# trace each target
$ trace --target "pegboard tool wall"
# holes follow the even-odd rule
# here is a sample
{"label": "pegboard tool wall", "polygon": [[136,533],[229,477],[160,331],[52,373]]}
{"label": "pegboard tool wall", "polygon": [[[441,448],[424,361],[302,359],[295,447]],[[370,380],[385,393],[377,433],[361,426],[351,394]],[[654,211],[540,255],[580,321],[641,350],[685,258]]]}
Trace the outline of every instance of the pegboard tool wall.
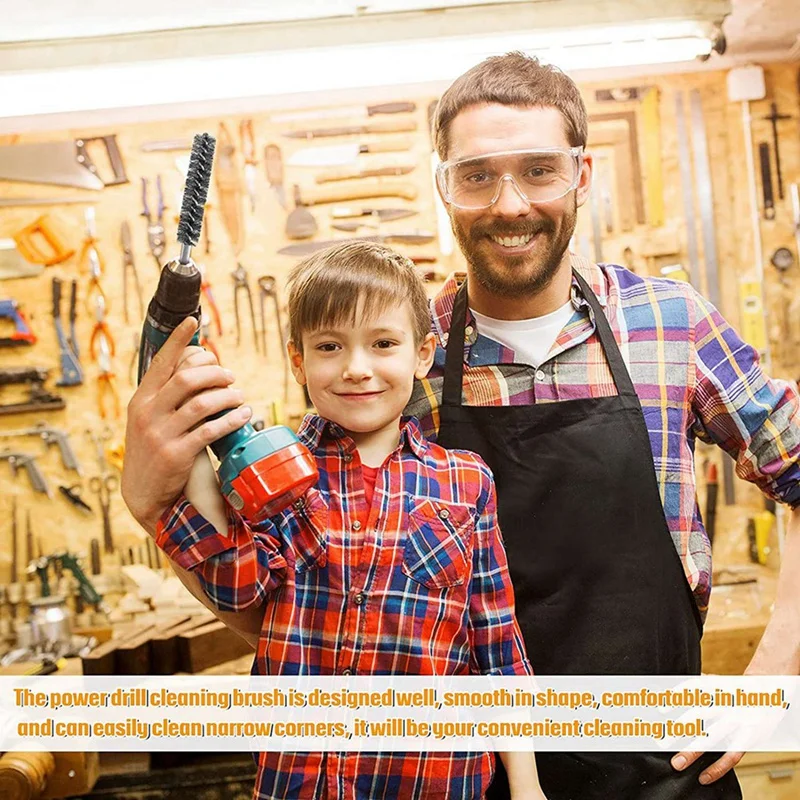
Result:
{"label": "pegboard tool wall", "polygon": [[[10,497],[18,500],[20,541],[24,532],[24,511],[30,509],[33,529],[46,551],[62,548],[87,552],[89,539],[103,535],[98,499],[89,491],[87,477],[99,473],[95,450],[84,432],[110,430],[110,445],[123,443],[124,409],[134,389],[133,365],[141,323],[134,298],[129,296],[130,324],[123,320],[120,226],[127,219],[146,305],[155,288],[159,272],[148,249],[146,220],[141,217],[141,178],[150,179],[150,207],[155,205],[155,178],[161,175],[165,202],[166,258],[176,255],[176,219],[183,177],[174,164],[179,152],[141,152],[140,145],[151,140],[187,139],[204,130],[216,136],[221,120],[233,135],[240,178],[243,166],[238,118],[208,118],[133,125],[0,137],[1,145],[116,134],[130,183],[93,193],[99,250],[106,264],[102,284],[108,300],[108,322],[117,347],[113,362],[122,409],[121,418],[100,418],[97,401],[97,366],[87,355],[95,318],[84,302],[89,275],[78,266],[78,255],[84,234],[84,205],[0,209],[0,238],[11,236],[46,211],[77,255],[34,278],[2,281],[0,296],[16,300],[26,313],[39,340],[34,346],[0,350],[3,367],[29,365],[50,367],[52,387],[58,374],[59,352],[51,315],[51,278],[79,281],[77,332],[84,372],[83,386],[54,389],[67,400],[66,410],[0,417],[0,431],[27,427],[41,421],[67,431],[84,471],[83,494],[95,511],[87,517],[65,501],[56,487],[75,483],[78,476],[63,469],[56,449],[46,451],[35,438],[13,440],[14,446],[35,454],[54,495],[52,499],[33,492],[23,472],[13,479],[8,463],[0,463],[2,533],[0,537],[0,583],[9,576]],[[591,115],[633,111],[637,122],[645,221],[623,226],[636,200],[628,191],[619,192],[613,180],[617,150],[600,146],[609,185],[609,226],[603,233],[603,260],[629,263],[638,271],[656,275],[665,264],[686,263],[686,226],[681,196],[674,93],[700,90],[713,178],[714,217],[722,312],[736,325],[739,317],[738,284],[755,272],[740,103],[728,103],[724,72],[705,72],[581,86]],[[304,409],[303,395],[291,378],[287,404],[283,405],[283,365],[278,335],[267,303],[267,355],[256,353],[247,305],[240,302],[241,344],[236,346],[231,273],[239,260],[248,272],[259,327],[257,277],[275,275],[281,302],[285,277],[296,259],[275,253],[290,241],[285,236],[286,215],[266,181],[264,145],[278,143],[285,158],[305,147],[380,139],[388,134],[307,141],[282,137],[285,129],[340,124],[330,120],[276,125],[266,113],[251,116],[256,145],[258,201],[252,214],[242,181],[243,248],[237,257],[223,225],[213,179],[207,216],[212,248],[206,255],[202,241],[193,254],[205,266],[222,319],[223,335],[213,337],[224,364],[236,374],[256,417],[271,423],[272,402],[289,425],[296,425]],[[418,196],[412,203],[394,197],[345,203],[351,205],[390,207],[410,205],[420,211],[415,217],[383,225],[380,232],[437,230],[426,110],[433,97],[410,97],[417,109],[409,115],[417,124],[410,152],[362,156],[363,166],[415,162],[416,168],[408,175],[378,179],[413,184]],[[791,118],[779,124],[784,186],[800,179],[800,102],[797,91],[797,64],[766,65],[767,100],[752,103],[753,142],[771,141],[770,101]],[[782,281],[769,262],[769,254],[782,245],[796,252],[788,190],[785,200],[777,200],[775,221],[761,223],[765,258],[765,294],[769,320],[800,294],[797,259]],[[656,88],[657,146],[663,184],[663,216],[653,205],[652,129],[644,126],[641,99],[600,102],[596,91],[633,86]],[[126,510],[118,491],[111,500],[111,522],[116,543],[123,549],[140,544],[144,536]],[[797,346],[776,348],[781,336],[796,336],[769,325],[772,348],[789,357],[784,362],[773,357],[773,374],[790,379],[800,375]],[[71,197],[82,191],[52,186],[0,183],[0,197]],[[437,278],[463,266],[458,252],[443,257],[436,244],[397,247],[405,253],[435,255]],[[287,205],[292,208],[292,184],[314,189],[314,170],[285,166]],[[330,226],[329,206],[310,207],[320,227],[315,240],[348,237]],[[581,210],[575,248],[591,231],[588,207]],[[7,387],[0,402],[10,402],[16,387]],[[757,495],[740,492],[743,502],[758,503]],[[381,102],[381,96],[369,95],[367,102]],[[62,301],[62,314],[66,313],[68,294]]]}

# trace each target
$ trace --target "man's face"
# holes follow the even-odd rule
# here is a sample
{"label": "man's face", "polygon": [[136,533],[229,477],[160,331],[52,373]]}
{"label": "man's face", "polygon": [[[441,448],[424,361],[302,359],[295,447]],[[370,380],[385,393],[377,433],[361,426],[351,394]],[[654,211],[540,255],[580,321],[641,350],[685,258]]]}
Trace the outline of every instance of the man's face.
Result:
{"label": "man's face", "polygon": [[[508,181],[503,181],[499,197],[490,207],[476,210],[461,209],[449,204],[448,211],[455,236],[471,268],[471,274],[491,293],[501,297],[516,298],[537,293],[549,284],[561,264],[575,228],[578,207],[586,201],[591,180],[591,156],[585,156],[577,187],[559,199],[545,203],[529,204]],[[569,149],[564,117],[557,109],[550,107],[521,107],[489,104],[465,108],[452,121],[449,133],[448,161],[500,152],[550,147]]]}

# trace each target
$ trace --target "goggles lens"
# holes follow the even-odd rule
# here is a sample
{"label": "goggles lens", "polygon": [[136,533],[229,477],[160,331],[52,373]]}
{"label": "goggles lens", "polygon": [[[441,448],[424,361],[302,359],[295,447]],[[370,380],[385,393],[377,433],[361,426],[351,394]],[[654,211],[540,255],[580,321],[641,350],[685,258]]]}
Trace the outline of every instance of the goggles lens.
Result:
{"label": "goggles lens", "polygon": [[438,173],[441,188],[449,203],[461,208],[475,209],[488,207],[497,200],[504,180],[511,180],[519,193],[531,203],[543,203],[555,200],[565,195],[577,185],[582,159],[582,148],[576,147],[568,150],[554,149],[544,149],[498,153],[481,156],[440,164]]}

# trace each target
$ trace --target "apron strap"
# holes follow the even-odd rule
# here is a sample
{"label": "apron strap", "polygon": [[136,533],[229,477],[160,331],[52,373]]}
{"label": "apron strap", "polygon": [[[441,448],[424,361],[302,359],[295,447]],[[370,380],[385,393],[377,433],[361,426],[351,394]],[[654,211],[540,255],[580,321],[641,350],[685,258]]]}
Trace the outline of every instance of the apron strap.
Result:
{"label": "apron strap", "polygon": [[[465,280],[457,292],[455,297],[447,343],[442,394],[442,405],[457,407],[461,405],[463,380],[465,332],[467,305],[467,281]],[[619,395],[637,398],[636,392],[607,318],[592,289],[581,275],[573,268],[573,274],[591,310],[600,341]]]}
{"label": "apron strap", "polygon": [[599,303],[595,294],[583,277],[573,268],[573,274],[577,281],[579,286],[593,313],[596,329],[599,337],[613,378],[619,395],[624,396],[631,396],[638,399],[636,392],[605,313]]}

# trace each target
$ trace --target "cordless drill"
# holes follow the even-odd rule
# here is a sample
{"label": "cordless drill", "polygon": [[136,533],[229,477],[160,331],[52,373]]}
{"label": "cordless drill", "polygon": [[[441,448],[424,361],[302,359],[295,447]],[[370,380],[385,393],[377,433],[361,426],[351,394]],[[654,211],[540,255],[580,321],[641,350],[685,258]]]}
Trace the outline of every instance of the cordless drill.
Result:
{"label": "cordless drill", "polygon": [[[213,443],[210,447],[220,462],[218,473],[221,492],[229,504],[252,523],[278,513],[304,494],[319,479],[314,458],[288,427],[277,425],[258,431],[248,423]],[[176,237],[181,245],[180,257],[168,262],[162,269],[157,290],[148,307],[140,342],[138,376],[140,382],[153,357],[176,327],[188,316],[200,320],[201,272],[191,258],[191,249],[199,241],[216,140],[207,133],[194,137]],[[199,330],[190,343],[199,345]],[[215,418],[230,412],[222,411]]]}

